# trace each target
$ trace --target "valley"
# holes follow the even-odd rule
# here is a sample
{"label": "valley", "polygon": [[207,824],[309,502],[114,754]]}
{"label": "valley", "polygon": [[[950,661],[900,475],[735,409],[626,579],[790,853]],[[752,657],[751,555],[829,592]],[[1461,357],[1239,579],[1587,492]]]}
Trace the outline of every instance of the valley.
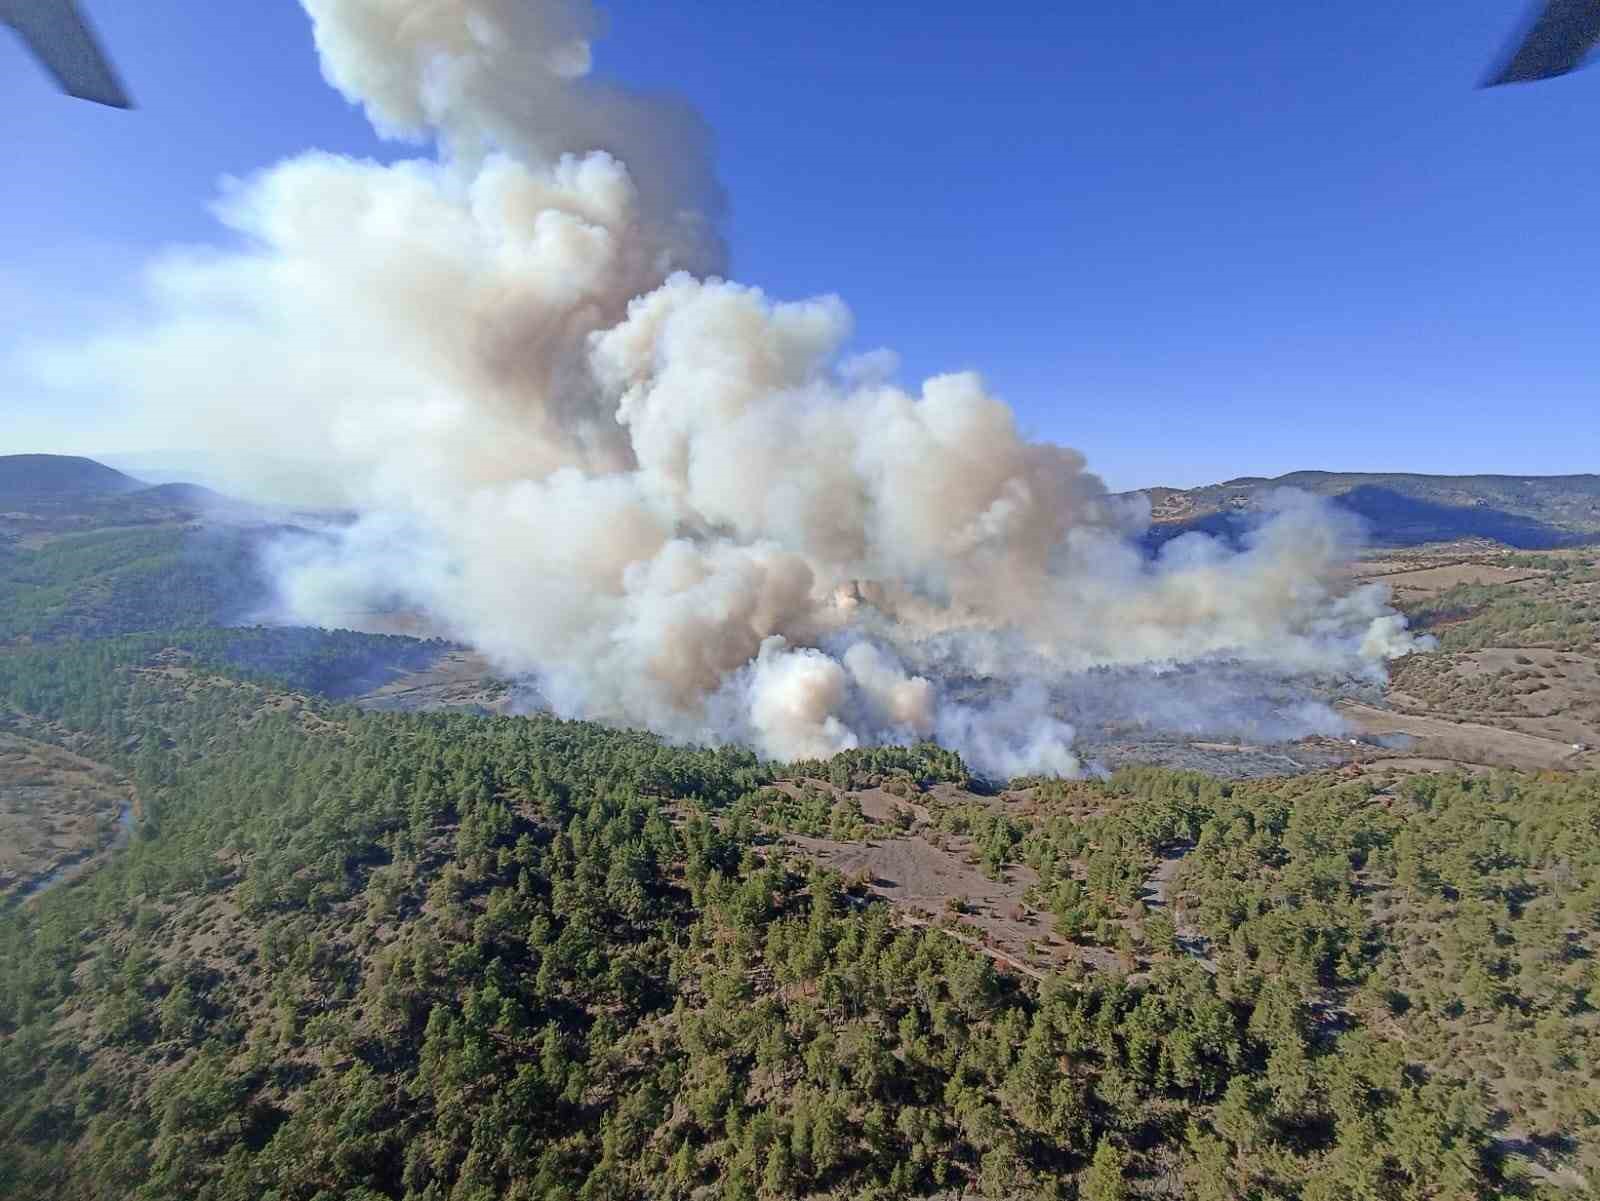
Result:
{"label": "valley", "polygon": [[149,530],[104,500],[106,526],[54,495],[49,536],[16,517],[3,554],[11,630],[0,652],[0,1068],[14,1087],[0,1107],[0,1191],[17,1198],[214,1196],[566,1196],[574,1179],[591,1195],[782,1196],[1019,1196],[1087,1186],[1102,1145],[1126,1146],[1128,1197],[1334,1196],[1365,1179],[1374,1197],[1578,1197],[1600,1167],[1594,964],[1600,961],[1600,790],[1593,552],[1579,546],[1532,554],[1479,541],[1383,548],[1350,569],[1383,584],[1440,648],[1396,662],[1388,690],[1329,691],[1349,728],[1283,743],[1117,727],[1082,734],[1088,777],[982,780],[955,753],[927,743],[781,762],[540,714],[537,697],[468,647],[400,634],[223,625],[240,579],[203,583],[169,616],[149,582],[189,568],[188,539],[213,537],[200,512]]}
{"label": "valley", "polygon": [[46,742],[9,733],[0,725],[0,904],[32,897],[73,870],[86,869],[95,855],[112,852],[127,842],[136,807],[128,782],[107,766]]}

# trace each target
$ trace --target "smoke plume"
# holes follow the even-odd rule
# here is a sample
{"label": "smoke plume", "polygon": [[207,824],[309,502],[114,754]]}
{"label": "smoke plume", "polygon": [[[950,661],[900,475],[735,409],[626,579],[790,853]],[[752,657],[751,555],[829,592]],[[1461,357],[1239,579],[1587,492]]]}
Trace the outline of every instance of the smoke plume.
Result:
{"label": "smoke plume", "polygon": [[1121,708],[1180,724],[1195,711],[1163,679],[1204,680],[1199,662],[1274,676],[1371,672],[1417,646],[1378,588],[1348,588],[1339,574],[1360,533],[1326,505],[1286,494],[1240,549],[1188,534],[1151,556],[1136,543],[1149,511],[1110,496],[1076,451],[1023,438],[1012,413],[974,374],[942,375],[905,390],[884,355],[847,358],[852,317],[835,296],[786,303],[722,278],[721,199],[703,126],[684,106],[599,84],[588,75],[600,18],[585,0],[306,0],[325,76],[388,137],[432,141],[438,153],[389,165],[312,151],[231,187],[217,209],[236,246],[168,258],[152,274],[158,318],[78,351],[80,370],[134,397],[185,446],[198,430],[241,463],[295,463],[296,499],[350,507],[362,516],[331,536],[280,545],[275,557],[287,612],[312,623],[383,603],[424,608],[440,631],[478,645],[507,671],[530,676],[559,711],[647,726],[677,739],[742,740],[783,759],[892,740],[939,738],[989,775],[1077,771],[1067,710],[1087,711],[1102,680]]}

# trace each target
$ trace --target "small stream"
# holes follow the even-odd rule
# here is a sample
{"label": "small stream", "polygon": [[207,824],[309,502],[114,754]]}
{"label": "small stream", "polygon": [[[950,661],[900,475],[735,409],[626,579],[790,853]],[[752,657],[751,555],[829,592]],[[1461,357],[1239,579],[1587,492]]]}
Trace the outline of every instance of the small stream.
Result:
{"label": "small stream", "polygon": [[70,878],[90,860],[100,855],[108,855],[129,845],[137,819],[131,802],[124,802],[120,808],[117,817],[117,830],[112,840],[102,849],[79,857],[61,865],[50,873],[17,892],[15,899],[18,903],[33,899]]}

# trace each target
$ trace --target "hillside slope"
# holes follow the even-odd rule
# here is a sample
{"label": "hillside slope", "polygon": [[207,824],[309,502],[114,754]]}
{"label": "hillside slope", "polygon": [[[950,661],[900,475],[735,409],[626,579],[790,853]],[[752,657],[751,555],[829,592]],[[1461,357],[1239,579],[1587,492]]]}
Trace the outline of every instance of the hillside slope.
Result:
{"label": "hillside slope", "polygon": [[[136,838],[95,873],[0,916],[0,1196],[29,1201],[75,1198],[506,1198],[1071,1197],[1494,1199],[1528,1178],[1583,1181],[1594,1173],[1594,1062],[1596,777],[1315,777],[1238,784],[1143,768],[1093,782],[1032,781],[1000,798],[966,792],[959,760],[930,748],[874,748],[779,768],[740,751],[666,747],[647,735],[543,718],[360,713],[238,678],[214,658],[181,657],[149,641],[0,655],[0,697],[22,720],[131,776],[143,806]],[[864,852],[888,842],[969,856],[1054,967],[1035,969],[987,942],[980,896],[925,914],[881,895],[898,881],[820,871],[798,844]]]}

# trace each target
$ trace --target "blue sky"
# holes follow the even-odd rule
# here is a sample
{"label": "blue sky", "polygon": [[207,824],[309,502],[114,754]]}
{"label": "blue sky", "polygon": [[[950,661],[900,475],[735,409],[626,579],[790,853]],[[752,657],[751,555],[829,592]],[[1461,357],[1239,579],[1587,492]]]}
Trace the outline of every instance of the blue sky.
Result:
{"label": "blue sky", "polygon": [[[611,3],[612,33],[596,50],[601,75],[687,96],[711,123],[730,200],[734,276],[784,298],[837,291],[857,314],[857,349],[896,348],[907,376],[974,367],[1015,407],[1030,434],[1080,447],[1114,487],[1181,484],[1304,468],[1532,473],[1596,470],[1600,463],[1600,70],[1537,85],[1478,92],[1473,85],[1521,16],[1517,2],[1419,0],[1410,5],[958,4],[806,0],[787,4]],[[73,407],[32,391],[9,360],[27,343],[118,320],[134,308],[140,265],[163,246],[215,238],[208,207],[223,176],[244,174],[308,147],[393,158],[416,150],[383,143],[322,79],[297,5],[86,2],[140,108],[126,114],[59,97],[11,37],[0,35],[0,144],[8,186],[0,189],[0,450],[95,450],[95,406]]]}

